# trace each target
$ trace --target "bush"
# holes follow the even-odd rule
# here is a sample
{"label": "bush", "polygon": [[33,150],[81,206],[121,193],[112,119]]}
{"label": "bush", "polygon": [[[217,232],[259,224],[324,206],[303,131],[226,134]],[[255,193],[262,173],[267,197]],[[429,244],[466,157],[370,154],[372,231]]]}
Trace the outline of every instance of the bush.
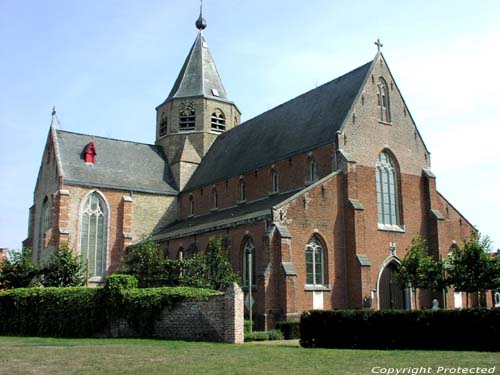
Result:
{"label": "bush", "polygon": [[0,334],[66,337],[88,337],[102,332],[107,326],[111,320],[125,318],[132,328],[136,329],[140,336],[147,337],[151,336],[153,323],[163,308],[171,308],[176,304],[187,299],[206,299],[217,292],[211,290],[182,287],[172,287],[141,289],[133,288],[138,283],[133,277],[126,275],[113,275],[105,288],[70,287],[66,288],[21,288],[0,292]]}
{"label": "bush", "polygon": [[276,325],[276,329],[282,332],[284,339],[288,340],[293,339],[299,339],[300,337],[300,321],[281,321],[283,322],[278,322]]}
{"label": "bush", "polygon": [[7,258],[2,259],[0,263],[0,289],[24,288],[32,286],[36,284],[36,279],[39,274],[39,269],[33,262],[31,249],[27,248],[23,248],[21,252],[15,251],[10,251]]}
{"label": "bush", "polygon": [[250,320],[244,320],[244,334],[252,332],[252,330],[253,322]]}
{"label": "bush", "polygon": [[303,313],[300,323],[301,345],[305,347],[340,348],[384,349],[418,349],[441,350],[471,350],[494,351],[500,350],[500,310],[474,309],[470,310],[449,310],[401,311],[393,310],[371,311],[362,310],[350,311],[313,311]]}
{"label": "bush", "polygon": [[81,256],[75,254],[74,250],[66,243],[62,243],[59,249],[56,250],[49,258],[48,262],[42,266],[41,273],[41,285],[48,287],[57,287],[84,286],[86,279],[86,271],[82,261]]}
{"label": "bush", "polygon": [[244,337],[244,341],[246,342],[257,341],[266,341],[279,340],[283,340],[283,335],[281,331],[277,330],[269,330],[271,331],[250,332],[246,332]]}
{"label": "bush", "polygon": [[21,288],[0,292],[0,334],[67,337],[87,337],[100,330],[104,327],[106,320],[106,309],[101,288],[72,287],[70,288]]}

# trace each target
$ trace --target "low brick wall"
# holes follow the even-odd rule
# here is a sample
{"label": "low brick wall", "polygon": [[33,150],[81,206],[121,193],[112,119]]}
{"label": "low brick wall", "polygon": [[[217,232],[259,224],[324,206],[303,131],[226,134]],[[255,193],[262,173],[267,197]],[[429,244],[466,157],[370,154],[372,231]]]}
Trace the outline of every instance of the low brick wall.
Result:
{"label": "low brick wall", "polygon": [[[170,310],[164,309],[159,319],[154,322],[152,336],[158,338],[201,341],[213,341],[231,343],[243,343],[244,339],[243,322],[243,292],[237,284],[233,284],[223,293],[211,297],[206,301],[183,301]],[[138,335],[129,325],[126,320],[122,319],[111,323],[109,330],[106,335],[112,337],[137,337]]]}

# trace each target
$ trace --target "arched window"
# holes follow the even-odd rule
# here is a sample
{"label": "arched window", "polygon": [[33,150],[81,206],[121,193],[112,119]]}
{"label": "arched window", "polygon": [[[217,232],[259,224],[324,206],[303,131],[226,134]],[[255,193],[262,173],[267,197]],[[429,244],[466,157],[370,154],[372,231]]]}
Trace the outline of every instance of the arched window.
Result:
{"label": "arched window", "polygon": [[167,134],[167,130],[168,122],[165,112],[162,112],[159,127],[159,136],[161,137]]}
{"label": "arched window", "polygon": [[274,193],[279,192],[279,177],[278,172],[276,168],[273,168],[272,171],[271,176],[272,174],[272,192]]}
{"label": "arched window", "polygon": [[245,182],[243,178],[241,178],[239,182],[239,189],[240,197],[240,201],[245,201],[246,199],[246,187]]}
{"label": "arched window", "polygon": [[324,264],[324,253],[323,248],[320,241],[314,235],[306,246],[306,252],[305,250],[306,260],[306,285],[324,285]]}
{"label": "arched window", "polygon": [[389,92],[387,84],[381,76],[378,83],[378,106],[380,110],[380,120],[384,122],[391,123],[390,107]]}
{"label": "arched window", "polygon": [[378,223],[388,225],[400,225],[399,195],[398,194],[398,179],[396,165],[389,154],[390,153],[384,151],[379,156],[376,165],[376,187],[377,195],[378,217]]}
{"label": "arched window", "polygon": [[107,236],[108,214],[106,205],[99,193],[94,192],[87,197],[83,205],[81,216],[81,230],[80,251],[82,258],[86,263],[88,267],[88,272],[90,277],[102,277],[106,275],[107,265]]}
{"label": "arched window", "polygon": [[217,109],[212,113],[211,118],[211,128],[212,130],[221,131],[225,130],[226,126],[226,122],[224,114],[221,110]]}
{"label": "arched window", "polygon": [[317,173],[317,165],[315,159],[311,158],[309,165],[309,180],[310,182],[314,182],[317,181],[318,178]]}
{"label": "arched window", "polygon": [[196,118],[194,104],[191,102],[181,102],[179,110],[179,130],[183,131],[188,130],[193,130],[195,127],[195,122]]}
{"label": "arched window", "polygon": [[42,204],[40,219],[38,244],[37,253],[37,259],[39,260],[41,256],[42,251],[45,246],[45,240],[44,242],[45,233],[49,230],[51,223],[51,218],[50,201],[46,196]]}
{"label": "arched window", "polygon": [[256,286],[256,272],[255,251],[255,247],[253,241],[249,238],[247,238],[244,244],[243,249],[243,265],[242,269],[243,271],[242,275],[243,287],[249,287],[250,271],[251,267],[251,278],[252,286]]}
{"label": "arched window", "polygon": [[190,216],[194,215],[194,199],[192,195],[189,195],[189,214]]}
{"label": "arched window", "polygon": [[212,191],[212,209],[217,209],[218,207],[218,194],[216,189],[214,188]]}

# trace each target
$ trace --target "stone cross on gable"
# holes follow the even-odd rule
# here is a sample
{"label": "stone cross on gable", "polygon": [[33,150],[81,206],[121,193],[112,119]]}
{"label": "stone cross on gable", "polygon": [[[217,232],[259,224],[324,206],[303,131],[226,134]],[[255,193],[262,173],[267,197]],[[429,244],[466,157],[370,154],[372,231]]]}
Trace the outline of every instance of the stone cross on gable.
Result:
{"label": "stone cross on gable", "polygon": [[378,51],[379,54],[381,50],[381,47],[383,47],[383,45],[380,40],[380,38],[377,38],[377,41],[373,44],[377,45]]}

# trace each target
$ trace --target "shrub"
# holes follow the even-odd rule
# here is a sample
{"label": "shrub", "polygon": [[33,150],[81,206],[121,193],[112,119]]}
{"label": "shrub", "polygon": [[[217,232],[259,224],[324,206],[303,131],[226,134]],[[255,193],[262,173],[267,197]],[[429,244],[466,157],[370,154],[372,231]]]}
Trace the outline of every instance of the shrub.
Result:
{"label": "shrub", "polygon": [[48,262],[42,266],[41,273],[41,285],[48,287],[57,287],[84,286],[86,279],[86,271],[80,256],[75,253],[68,243],[62,243],[60,247],[50,256]]}
{"label": "shrub", "polygon": [[284,339],[288,340],[293,339],[299,339],[300,337],[300,321],[281,321],[283,322],[278,322],[276,325],[276,329],[282,332]]}
{"label": "shrub", "polygon": [[301,345],[305,347],[382,349],[472,350],[495,351],[500,350],[500,310],[471,309],[473,310],[449,310],[401,311],[393,310],[371,311],[362,310],[350,311],[313,311],[303,313],[300,323]]}
{"label": "shrub", "polygon": [[249,332],[245,333],[244,340],[245,342],[258,341],[266,341],[279,340],[283,340],[283,335],[281,331],[277,330],[269,330],[271,331]]}
{"label": "shrub", "polygon": [[0,289],[24,288],[32,286],[36,284],[36,278],[39,273],[39,269],[33,262],[31,249],[27,248],[23,248],[21,252],[17,251],[10,251],[7,258],[2,259],[0,265]]}
{"label": "shrub", "polygon": [[244,333],[248,333],[252,332],[252,330],[253,322],[250,320],[244,320]]}
{"label": "shrub", "polygon": [[0,292],[0,334],[11,334],[39,336],[74,337],[88,337],[104,327],[106,319],[106,309],[103,299],[102,289],[96,288],[73,287],[69,288],[21,288]]}

